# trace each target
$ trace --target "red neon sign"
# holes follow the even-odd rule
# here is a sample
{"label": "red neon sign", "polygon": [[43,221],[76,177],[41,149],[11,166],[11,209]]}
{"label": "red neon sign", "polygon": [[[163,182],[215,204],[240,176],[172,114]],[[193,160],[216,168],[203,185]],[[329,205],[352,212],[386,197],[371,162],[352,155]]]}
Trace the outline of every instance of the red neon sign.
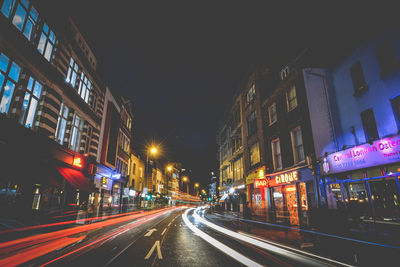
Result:
{"label": "red neon sign", "polygon": [[73,163],[72,165],[77,167],[82,168],[82,161],[81,157],[74,157],[73,159]]}
{"label": "red neon sign", "polygon": [[298,175],[298,171],[296,170],[297,171],[293,171],[277,175],[276,175],[272,178],[271,176],[269,186],[271,187],[284,184],[289,184],[294,182],[298,180],[299,179]]}
{"label": "red neon sign", "polygon": [[255,186],[253,187],[258,188],[265,187],[269,184],[268,183],[267,179],[255,179]]}

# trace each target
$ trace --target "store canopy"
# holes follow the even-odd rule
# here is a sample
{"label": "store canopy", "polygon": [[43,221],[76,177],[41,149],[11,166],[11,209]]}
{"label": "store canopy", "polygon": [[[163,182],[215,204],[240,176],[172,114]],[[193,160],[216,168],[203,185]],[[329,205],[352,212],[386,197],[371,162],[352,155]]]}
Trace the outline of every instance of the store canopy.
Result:
{"label": "store canopy", "polygon": [[70,183],[73,188],[85,191],[91,192],[93,188],[90,183],[89,181],[83,173],[77,170],[70,168],[57,166],[56,168],[61,175]]}

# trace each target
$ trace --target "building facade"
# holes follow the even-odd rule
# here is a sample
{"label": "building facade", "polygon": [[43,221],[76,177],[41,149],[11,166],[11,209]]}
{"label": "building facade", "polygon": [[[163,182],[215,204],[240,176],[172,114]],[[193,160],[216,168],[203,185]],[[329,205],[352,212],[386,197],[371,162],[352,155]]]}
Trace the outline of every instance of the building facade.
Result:
{"label": "building facade", "polygon": [[400,41],[397,30],[385,32],[367,41],[360,46],[332,70],[332,75],[336,102],[333,108],[337,110],[339,125],[336,129],[336,135],[337,149],[330,149],[321,159],[321,169],[324,176],[323,181],[326,187],[326,196],[327,208],[332,211],[343,211],[351,221],[373,222],[382,225],[386,224],[397,225],[400,220],[399,190],[400,158],[400,126],[399,122],[400,106],[400,92],[399,88],[400,80]]}

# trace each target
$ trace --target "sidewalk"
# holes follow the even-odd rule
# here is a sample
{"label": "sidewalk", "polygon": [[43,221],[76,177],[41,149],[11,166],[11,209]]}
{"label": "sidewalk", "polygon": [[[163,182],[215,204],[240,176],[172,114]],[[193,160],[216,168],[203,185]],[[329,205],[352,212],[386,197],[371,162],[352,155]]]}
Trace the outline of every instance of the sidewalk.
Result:
{"label": "sidewalk", "polygon": [[[331,233],[315,228],[302,228],[294,226],[275,224],[263,221],[253,216],[246,220],[240,213],[228,211],[212,211],[208,210],[206,217],[211,221],[217,224],[235,231],[247,233],[258,237],[312,253],[339,260],[353,265],[372,266],[383,265],[383,262],[392,263],[393,260],[400,260],[400,245],[396,248],[389,247],[394,243],[399,244],[400,240],[393,240],[390,243],[387,239],[382,242],[382,239],[365,239],[365,235],[357,232],[353,232],[350,227],[347,232],[337,233]],[[377,246],[368,242],[378,243]]]}

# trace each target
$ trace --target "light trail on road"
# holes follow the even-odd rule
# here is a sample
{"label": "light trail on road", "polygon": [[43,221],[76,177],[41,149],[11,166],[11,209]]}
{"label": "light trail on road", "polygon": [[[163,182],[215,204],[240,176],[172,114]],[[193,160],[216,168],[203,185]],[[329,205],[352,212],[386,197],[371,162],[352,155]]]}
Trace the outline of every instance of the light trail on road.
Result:
{"label": "light trail on road", "polygon": [[[207,226],[215,230],[233,238],[243,241],[266,250],[271,251],[285,257],[290,258],[303,263],[310,264],[316,266],[327,265],[327,263],[316,260],[312,258],[317,258],[333,264],[338,264],[344,266],[351,267],[351,265],[337,261],[317,255],[280,244],[275,242],[264,240],[257,239],[243,234],[232,231],[222,227],[210,222],[203,218],[198,214],[202,207],[200,207],[195,209],[194,214],[195,219]],[[311,257],[311,258],[305,257],[304,255]]]}
{"label": "light trail on road", "polygon": [[183,220],[190,230],[191,230],[200,237],[207,242],[221,251],[239,262],[247,266],[263,266],[256,262],[243,255],[229,247],[225,245],[219,241],[213,238],[202,231],[200,230],[190,222],[187,215],[189,211],[194,210],[194,208],[190,208],[192,209],[187,209],[183,215],[182,213],[182,216]]}
{"label": "light trail on road", "polygon": [[[57,260],[60,259],[94,245],[103,243],[114,238],[119,235],[135,227],[161,216],[174,210],[184,208],[182,207],[176,207],[172,208],[167,208],[150,211],[138,214],[124,215],[121,217],[114,218],[104,221],[94,223],[61,230],[53,232],[31,236],[6,242],[0,243],[0,266],[13,266],[24,263],[54,251],[81,241],[86,237],[70,238],[72,236],[81,235],[86,232],[102,229],[106,227],[134,220],[135,221],[116,230],[114,229],[110,230],[107,234],[100,236],[81,247],[59,257]],[[57,259],[50,261],[52,262]]]}

